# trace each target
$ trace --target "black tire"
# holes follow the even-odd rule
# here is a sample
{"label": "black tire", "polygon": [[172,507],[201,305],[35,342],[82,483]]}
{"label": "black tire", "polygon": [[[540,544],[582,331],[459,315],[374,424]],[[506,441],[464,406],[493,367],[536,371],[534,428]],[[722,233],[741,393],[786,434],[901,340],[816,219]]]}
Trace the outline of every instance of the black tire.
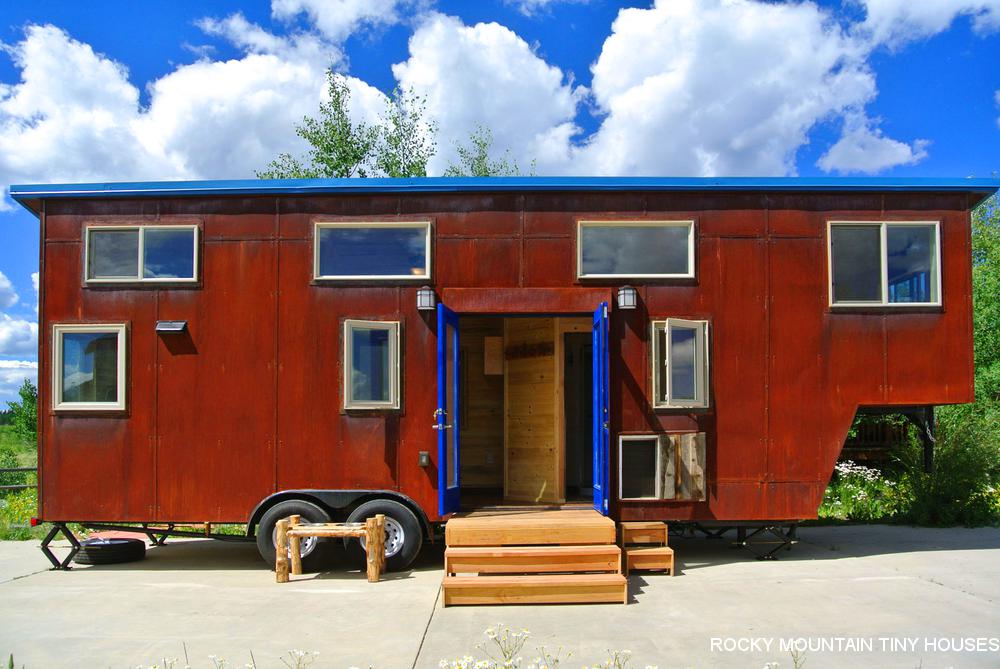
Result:
{"label": "black tire", "polygon": [[[304,522],[317,523],[328,523],[331,519],[327,512],[315,504],[302,500],[295,499],[279,502],[265,512],[256,528],[256,543],[262,559],[274,570],[276,553],[274,542],[274,532],[278,521],[293,515],[299,515]],[[302,563],[303,572],[316,572],[329,564],[332,542],[318,537],[310,550],[307,540],[303,540],[302,547],[303,554]]]}
{"label": "black tire", "polygon": [[[396,527],[387,527],[386,564],[386,571],[401,571],[409,567],[418,554],[423,542],[423,529],[416,515],[406,505],[387,499],[376,499],[361,504],[349,516],[346,522],[361,522],[380,513],[385,515],[387,524],[396,522]],[[351,539],[344,542],[350,558],[355,564],[364,564],[365,552],[359,540]],[[393,547],[389,545],[390,533],[402,531],[402,544],[393,552]]]}
{"label": "black tire", "polygon": [[146,547],[145,542],[139,539],[123,538],[96,538],[81,542],[81,547],[74,557],[74,562],[83,565],[104,565],[131,562],[145,558]]}

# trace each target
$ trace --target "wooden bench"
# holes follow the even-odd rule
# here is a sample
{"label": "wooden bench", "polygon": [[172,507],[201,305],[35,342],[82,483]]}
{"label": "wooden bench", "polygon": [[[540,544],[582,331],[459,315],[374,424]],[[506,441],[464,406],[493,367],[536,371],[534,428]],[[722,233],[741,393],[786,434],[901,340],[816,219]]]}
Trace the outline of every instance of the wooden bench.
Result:
{"label": "wooden bench", "polygon": [[302,571],[300,548],[302,539],[307,537],[328,538],[356,538],[365,540],[364,546],[366,551],[367,575],[368,582],[378,582],[385,567],[385,515],[379,514],[363,523],[302,523],[300,516],[296,515],[278,521],[277,525],[275,574],[277,583],[289,582],[289,556],[292,575],[300,575]]}

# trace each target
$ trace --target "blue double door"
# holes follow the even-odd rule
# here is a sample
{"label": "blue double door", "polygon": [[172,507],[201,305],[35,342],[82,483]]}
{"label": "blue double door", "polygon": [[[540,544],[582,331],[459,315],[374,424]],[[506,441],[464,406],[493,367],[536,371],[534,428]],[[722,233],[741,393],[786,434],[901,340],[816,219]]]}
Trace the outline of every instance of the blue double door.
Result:
{"label": "blue double door", "polygon": [[[459,316],[442,303],[437,305],[437,406],[434,416],[434,428],[438,434],[438,478],[439,512],[442,516],[460,510],[460,475],[461,441],[460,408],[461,388]],[[593,346],[592,392],[593,412],[592,436],[593,458],[593,506],[605,516],[608,512],[610,432],[609,425],[608,303],[602,302],[593,314],[592,340]]]}

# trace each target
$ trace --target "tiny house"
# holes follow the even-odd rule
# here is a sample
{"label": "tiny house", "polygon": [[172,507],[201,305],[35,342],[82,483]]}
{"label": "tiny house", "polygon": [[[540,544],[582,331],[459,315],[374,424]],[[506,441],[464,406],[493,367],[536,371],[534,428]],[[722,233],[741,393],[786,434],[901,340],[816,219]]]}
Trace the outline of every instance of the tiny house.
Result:
{"label": "tiny house", "polygon": [[858,407],[918,407],[973,401],[970,211],[997,189],[997,181],[972,179],[644,178],[532,178],[179,182],[12,186],[12,197],[36,214],[40,222],[39,431],[40,516],[46,520],[116,523],[247,523],[265,557],[273,556],[272,528],[277,519],[295,512],[310,520],[357,518],[376,511],[387,514],[389,566],[406,566],[435,528],[457,510],[507,505],[589,505],[613,519],[740,523],[813,519]]}

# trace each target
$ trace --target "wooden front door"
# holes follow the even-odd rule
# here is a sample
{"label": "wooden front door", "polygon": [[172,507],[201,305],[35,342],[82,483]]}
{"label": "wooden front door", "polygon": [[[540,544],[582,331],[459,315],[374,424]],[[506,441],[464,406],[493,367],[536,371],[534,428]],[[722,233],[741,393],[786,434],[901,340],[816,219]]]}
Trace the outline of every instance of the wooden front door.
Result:
{"label": "wooden front door", "polygon": [[561,337],[557,336],[559,319],[548,317],[533,318],[509,318],[505,320],[504,354],[505,404],[504,418],[505,454],[504,496],[506,501],[557,503],[564,501],[564,467],[561,436],[563,395],[559,361],[562,355]]}

